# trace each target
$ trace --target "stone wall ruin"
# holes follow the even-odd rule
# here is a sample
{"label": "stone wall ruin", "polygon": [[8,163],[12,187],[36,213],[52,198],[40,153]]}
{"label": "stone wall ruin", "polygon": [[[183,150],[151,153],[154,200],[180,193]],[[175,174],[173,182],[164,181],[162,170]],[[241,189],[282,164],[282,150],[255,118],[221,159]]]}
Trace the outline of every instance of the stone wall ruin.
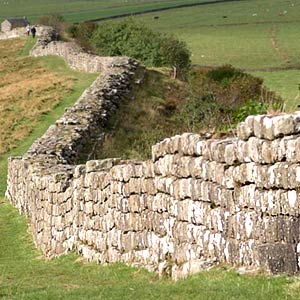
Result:
{"label": "stone wall ruin", "polygon": [[[206,268],[217,263],[227,263],[246,266],[253,269],[262,268],[274,273],[284,272],[293,274],[299,271],[300,239],[299,213],[300,181],[300,113],[291,114],[250,116],[237,127],[237,137],[224,139],[204,139],[200,135],[189,133],[166,139],[152,147],[152,159],[147,161],[123,161],[119,159],[93,160],[76,166],[76,161],[82,146],[101,126],[109,114],[109,108],[127,92],[136,64],[127,58],[117,58],[118,63],[111,63],[74,105],[35,143],[23,157],[10,158],[8,166],[7,196],[11,203],[28,216],[35,244],[47,257],[56,257],[74,249],[90,260],[102,263],[123,262],[133,265],[139,265],[177,279]],[[46,44],[46,53],[56,47]]]}

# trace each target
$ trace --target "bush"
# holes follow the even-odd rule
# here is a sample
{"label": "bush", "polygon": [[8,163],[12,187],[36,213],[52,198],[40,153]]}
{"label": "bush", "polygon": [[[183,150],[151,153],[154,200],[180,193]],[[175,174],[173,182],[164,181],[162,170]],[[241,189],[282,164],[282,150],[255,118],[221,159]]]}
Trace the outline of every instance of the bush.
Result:
{"label": "bush", "polygon": [[174,36],[171,36],[154,31],[143,24],[131,18],[116,22],[108,22],[99,24],[98,28],[94,30],[90,41],[96,52],[100,55],[116,56],[125,55],[139,60],[148,66],[169,66],[175,68],[181,76],[190,66],[190,53],[187,48],[185,43],[176,39]]}
{"label": "bush", "polygon": [[191,93],[182,106],[178,113],[178,121],[190,130],[195,131],[205,128],[212,130],[226,130],[235,127],[237,123],[243,121],[248,115],[265,114],[269,108],[280,108],[283,102],[282,99],[267,91],[263,87],[263,80],[238,70],[231,66],[227,65],[211,69],[194,68],[190,74],[189,80]]}
{"label": "bush", "polygon": [[267,105],[266,103],[255,100],[249,100],[242,106],[237,109],[233,114],[234,119],[234,123],[236,123],[243,122],[246,118],[247,116],[252,115],[256,115],[263,114],[267,113]]}
{"label": "bush", "polygon": [[82,47],[88,50],[93,50],[93,48],[90,43],[90,39],[97,28],[97,24],[93,22],[84,22],[77,24],[73,24],[67,28],[67,32],[71,38],[75,38]]}
{"label": "bush", "polygon": [[165,61],[165,65],[172,66],[174,70],[174,76],[175,78],[177,74],[178,75],[182,78],[185,74],[186,76],[187,71],[190,67],[190,52],[187,48],[186,44],[182,41],[180,41],[173,36],[165,36],[165,37],[162,42],[160,50],[163,57]]}
{"label": "bush", "polygon": [[261,93],[263,80],[252,76],[228,65],[223,66],[208,70],[194,70],[190,77],[190,82],[194,91],[200,93],[213,93],[214,99],[217,103],[226,109],[235,109],[243,105],[250,99],[259,100],[261,96]]}
{"label": "bush", "polygon": [[160,53],[161,35],[154,32],[142,24],[138,23],[132,19],[128,19],[118,22],[108,22],[100,24],[98,28],[94,33],[91,39],[91,42],[98,54],[102,55],[115,56],[126,55],[137,59],[149,66],[159,66],[163,64],[163,59]]}
{"label": "bush", "polygon": [[217,67],[207,72],[207,78],[216,81],[220,83],[228,83],[229,80],[237,77],[245,75],[244,73],[230,65],[226,65],[218,67]]}
{"label": "bush", "polygon": [[63,16],[57,13],[46,15],[41,17],[37,19],[37,23],[39,24],[53,27],[56,31],[57,33],[61,33],[64,29],[64,20]]}

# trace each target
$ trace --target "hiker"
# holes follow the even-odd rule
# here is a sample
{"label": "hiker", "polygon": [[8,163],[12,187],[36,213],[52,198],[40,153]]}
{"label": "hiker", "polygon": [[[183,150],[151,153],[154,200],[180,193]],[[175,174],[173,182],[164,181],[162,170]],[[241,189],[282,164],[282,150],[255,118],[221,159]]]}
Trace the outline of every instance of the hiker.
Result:
{"label": "hiker", "polygon": [[28,37],[30,34],[31,30],[31,26],[29,24],[26,26],[26,30]]}
{"label": "hiker", "polygon": [[33,38],[35,38],[36,32],[36,28],[33,26],[31,29],[31,33]]}

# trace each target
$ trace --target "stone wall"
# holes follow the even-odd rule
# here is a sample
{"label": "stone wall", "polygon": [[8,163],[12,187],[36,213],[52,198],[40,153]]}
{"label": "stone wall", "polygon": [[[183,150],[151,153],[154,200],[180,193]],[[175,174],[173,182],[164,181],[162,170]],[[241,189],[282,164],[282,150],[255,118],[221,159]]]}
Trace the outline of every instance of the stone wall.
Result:
{"label": "stone wall", "polygon": [[[0,31],[0,40],[23,37],[27,36],[27,34],[26,27],[18,27],[20,28],[15,28],[9,31],[4,31],[6,32]],[[36,26],[37,34],[38,35],[42,36],[45,32],[45,30],[50,30],[50,28],[45,26]],[[53,31],[52,28],[51,31]]]}
{"label": "stone wall", "polygon": [[144,266],[161,274],[170,274],[174,280],[221,262],[254,269],[262,268],[274,273],[282,272],[295,273],[299,271],[300,233],[299,219],[300,167],[300,113],[274,116],[250,116],[237,127],[237,138],[219,139],[206,139],[196,134],[187,133],[166,139],[153,147],[151,161],[123,161],[116,159],[88,161],[84,164],[75,165],[82,150],[82,145],[101,133],[101,129],[116,104],[128,90],[135,63],[123,57],[126,63],[118,66],[111,64],[71,109],[67,109],[65,113],[29,150],[23,157],[9,158],[6,196],[20,211],[28,216],[35,244],[47,257],[56,257],[74,249],[88,259],[102,263],[119,262]]}
{"label": "stone wall", "polygon": [[79,70],[90,73],[94,73],[101,72],[105,71],[115,64],[119,65],[118,60],[121,58],[115,57],[102,57],[87,53],[80,47],[73,42],[69,42],[55,41],[55,33],[53,29],[44,27],[44,31],[40,33],[40,37],[37,43],[31,52],[31,56],[36,56],[57,55],[65,59],[69,66],[74,69]]}
{"label": "stone wall", "polygon": [[24,28],[16,28],[10,31],[4,31],[6,32],[0,31],[0,40],[8,39],[12,38],[16,38],[18,37],[27,35],[25,26]]}

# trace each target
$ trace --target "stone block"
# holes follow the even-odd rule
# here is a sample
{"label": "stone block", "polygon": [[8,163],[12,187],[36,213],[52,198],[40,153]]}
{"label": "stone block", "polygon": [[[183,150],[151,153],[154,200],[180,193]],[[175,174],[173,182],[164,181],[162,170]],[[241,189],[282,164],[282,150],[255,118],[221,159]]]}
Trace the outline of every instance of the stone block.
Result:
{"label": "stone block", "polygon": [[296,251],[296,244],[288,244],[276,243],[272,244],[268,243],[266,244],[258,245],[257,249],[259,260],[259,265],[274,274],[280,273],[295,274],[298,270],[297,258]]}
{"label": "stone block", "polygon": [[289,135],[295,133],[295,126],[294,117],[290,115],[280,115],[272,118],[273,126],[273,133],[275,137],[280,137],[285,135]]}

